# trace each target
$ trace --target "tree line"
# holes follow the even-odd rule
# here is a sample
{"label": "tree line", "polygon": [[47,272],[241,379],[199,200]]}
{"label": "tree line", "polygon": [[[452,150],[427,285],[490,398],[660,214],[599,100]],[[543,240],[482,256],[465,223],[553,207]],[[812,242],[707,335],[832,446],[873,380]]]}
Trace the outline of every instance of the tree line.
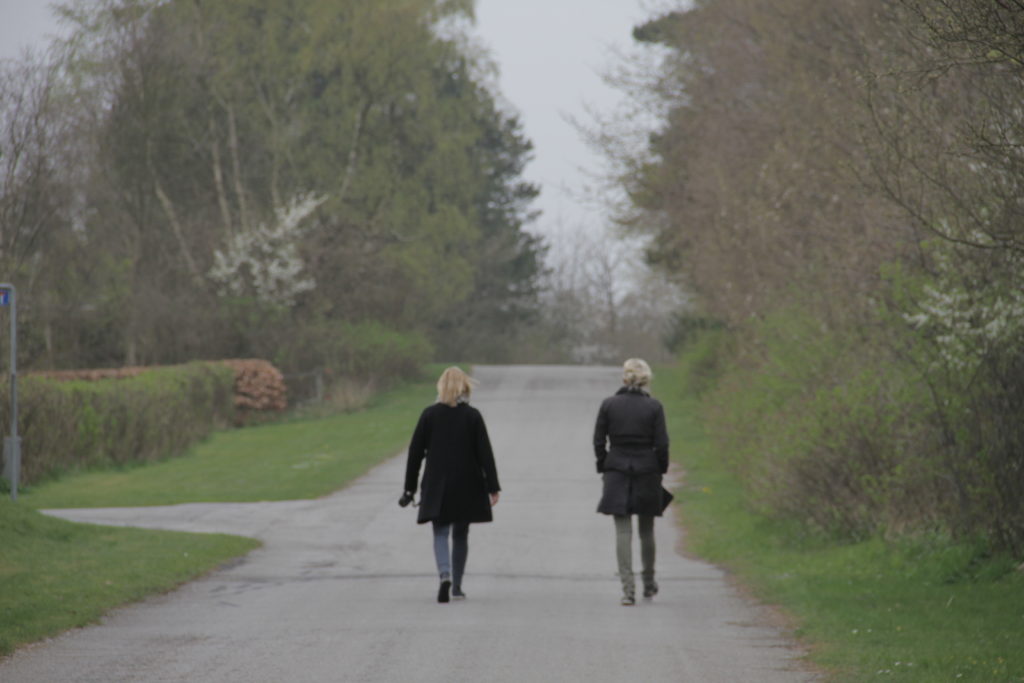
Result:
{"label": "tree line", "polygon": [[634,36],[658,59],[655,70],[624,69],[627,92],[663,115],[642,152],[609,146],[629,206],[617,216],[624,229],[651,239],[647,258],[664,276],[683,284],[696,298],[682,327],[710,426],[761,508],[843,536],[914,531],[985,539],[995,547],[1024,552],[1024,113],[1024,4],[1015,0],[782,0],[770,3],[699,0],[634,28]]}
{"label": "tree line", "polygon": [[0,272],[19,287],[22,364],[39,369],[175,363],[200,358],[263,357],[290,369],[332,368],[344,373],[415,365],[428,357],[501,359],[516,347],[519,325],[536,317],[545,245],[525,229],[538,188],[521,177],[532,150],[516,117],[501,108],[486,84],[491,65],[459,27],[473,12],[465,0],[313,0],[207,3],[196,0],[103,0],[58,6],[69,33],[46,52],[3,63],[0,80]]}

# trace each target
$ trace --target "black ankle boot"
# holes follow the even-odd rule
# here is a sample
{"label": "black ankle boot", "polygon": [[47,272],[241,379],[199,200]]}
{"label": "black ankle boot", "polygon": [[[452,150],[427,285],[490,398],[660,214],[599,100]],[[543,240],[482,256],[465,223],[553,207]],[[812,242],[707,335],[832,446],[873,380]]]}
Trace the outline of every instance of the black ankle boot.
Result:
{"label": "black ankle boot", "polygon": [[437,603],[448,603],[450,599],[449,597],[449,593],[452,583],[448,575],[442,575],[437,597]]}

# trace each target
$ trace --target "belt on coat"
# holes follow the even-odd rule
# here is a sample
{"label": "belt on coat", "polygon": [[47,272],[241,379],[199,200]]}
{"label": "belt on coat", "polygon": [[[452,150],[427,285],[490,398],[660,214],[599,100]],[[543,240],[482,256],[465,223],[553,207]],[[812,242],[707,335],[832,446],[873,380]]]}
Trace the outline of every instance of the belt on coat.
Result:
{"label": "belt on coat", "polygon": [[641,439],[619,438],[610,437],[609,441],[612,448],[635,449],[653,449],[654,445],[652,440]]}

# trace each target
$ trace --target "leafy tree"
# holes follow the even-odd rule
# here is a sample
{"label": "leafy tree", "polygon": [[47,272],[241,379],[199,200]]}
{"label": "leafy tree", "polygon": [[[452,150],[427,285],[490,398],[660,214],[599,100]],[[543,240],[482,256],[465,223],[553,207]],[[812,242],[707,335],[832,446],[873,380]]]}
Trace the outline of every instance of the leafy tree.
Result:
{"label": "leafy tree", "polygon": [[[502,113],[478,78],[485,66],[453,27],[473,13],[466,0],[331,0],[245,0],[206,4],[197,0],[75,0],[59,9],[72,30],[51,70],[60,93],[52,124],[37,129],[50,139],[35,157],[39,169],[54,169],[57,139],[71,141],[61,153],[75,159],[73,174],[35,176],[53,187],[51,207],[34,199],[31,208],[44,218],[32,230],[49,230],[53,238],[35,243],[40,253],[65,265],[69,278],[44,286],[36,299],[55,302],[38,338],[49,364],[158,363],[228,355],[268,355],[306,333],[321,338],[323,329],[389,329],[416,339],[432,335],[456,351],[499,348],[491,342],[534,311],[543,245],[523,230],[536,189],[519,178],[530,148],[515,119]],[[89,301],[64,299],[71,284],[91,292]],[[33,195],[6,191],[0,209]],[[59,138],[50,134],[62,126],[73,132]],[[59,327],[66,335],[59,344],[51,341]],[[90,257],[67,265],[76,251]],[[25,176],[8,170],[5,183]]]}
{"label": "leafy tree", "polygon": [[1024,15],[1019,3],[976,0],[933,0],[746,3],[741,0],[714,0],[666,14],[635,29],[637,40],[662,46],[660,69],[632,85],[665,113],[645,152],[620,158],[621,182],[632,202],[621,223],[651,239],[650,260],[697,293],[700,313],[725,322],[736,339],[733,362],[718,393],[707,400],[725,452],[734,453],[756,499],[772,509],[842,533],[860,534],[886,528],[940,528],[952,534],[985,535],[996,547],[1024,549],[1022,390],[1021,205],[1021,43]]}

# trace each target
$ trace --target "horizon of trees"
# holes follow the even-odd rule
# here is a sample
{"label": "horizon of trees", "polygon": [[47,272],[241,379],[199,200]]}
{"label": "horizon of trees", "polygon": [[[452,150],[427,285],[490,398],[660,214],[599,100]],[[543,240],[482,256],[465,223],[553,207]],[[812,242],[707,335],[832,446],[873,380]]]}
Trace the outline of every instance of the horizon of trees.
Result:
{"label": "horizon of trees", "polygon": [[224,5],[188,0],[75,0],[56,7],[69,32],[47,51],[0,64],[0,272],[18,285],[21,305],[19,355],[24,368],[44,369],[175,363],[196,358],[266,357],[292,373],[316,368],[351,374],[410,367],[430,357],[484,361],[613,362],[639,346],[663,354],[659,321],[680,297],[669,297],[659,310],[635,305],[646,283],[623,270],[615,249],[603,251],[592,244],[608,237],[590,226],[572,258],[547,259],[551,241],[528,231],[539,189],[522,177],[532,149],[516,116],[503,110],[485,83],[492,66],[458,27],[473,16],[471,0],[241,2]]}
{"label": "horizon of trees", "polygon": [[21,288],[23,353],[29,367],[76,367],[167,363],[205,357],[260,356],[289,366],[342,364],[342,359],[391,344],[423,357],[432,344],[501,355],[466,333],[472,327],[496,328],[531,316],[544,252],[541,241],[523,230],[538,189],[520,178],[531,149],[516,118],[501,111],[475,74],[486,65],[458,40],[435,30],[440,20],[472,12],[470,3],[411,0],[398,3],[248,0],[228,6],[190,1],[106,0],[65,4],[59,9],[72,34],[45,57],[5,64],[0,82],[3,123],[0,266]]}

